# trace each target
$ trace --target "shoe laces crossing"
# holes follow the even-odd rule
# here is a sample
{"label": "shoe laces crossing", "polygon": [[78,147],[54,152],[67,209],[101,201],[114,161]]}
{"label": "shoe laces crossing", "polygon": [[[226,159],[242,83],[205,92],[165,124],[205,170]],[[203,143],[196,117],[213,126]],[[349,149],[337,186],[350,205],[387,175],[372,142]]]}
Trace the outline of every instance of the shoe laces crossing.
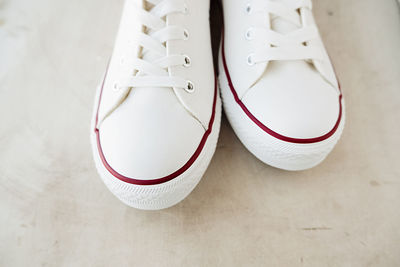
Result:
{"label": "shoe laces crossing", "polygon": [[[251,27],[246,31],[245,36],[247,40],[255,42],[256,51],[248,56],[247,61],[249,65],[271,61],[290,60],[322,60],[322,54],[319,47],[307,43],[314,39],[318,38],[318,31],[315,25],[305,26],[303,25],[301,13],[308,8],[310,12],[312,8],[311,0],[288,0],[284,1],[262,0],[251,0],[246,7],[246,11],[249,15],[262,16],[267,12],[270,16],[270,27],[266,27],[264,23]],[[295,29],[286,33],[282,33],[274,29],[273,22],[278,19],[290,24]]]}
{"label": "shoe laces crossing", "polygon": [[125,81],[119,81],[114,86],[115,90],[118,90],[137,87],[153,87],[176,88],[182,88],[189,92],[194,90],[193,83],[181,77],[171,76],[168,69],[177,66],[182,66],[189,67],[191,63],[190,57],[181,54],[167,55],[167,42],[174,40],[186,40],[190,37],[188,31],[179,25],[167,25],[166,18],[168,15],[176,13],[186,14],[188,11],[184,0],[145,0],[144,7],[138,10],[139,19],[143,26],[143,30],[134,41],[137,44],[141,47],[141,52],[138,57],[124,58],[124,66],[131,69],[133,75],[128,76]]}

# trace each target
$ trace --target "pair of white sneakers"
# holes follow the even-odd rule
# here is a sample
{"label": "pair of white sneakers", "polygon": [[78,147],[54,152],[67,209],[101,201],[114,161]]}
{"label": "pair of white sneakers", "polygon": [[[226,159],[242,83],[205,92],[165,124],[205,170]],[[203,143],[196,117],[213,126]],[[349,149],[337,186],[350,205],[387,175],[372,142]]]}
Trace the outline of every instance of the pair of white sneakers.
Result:
{"label": "pair of white sneakers", "polygon": [[340,137],[344,124],[344,105],[340,89],[335,73],[320,37],[313,17],[311,0],[223,0],[224,20],[224,29],[219,57],[219,85],[214,71],[210,35],[209,14],[210,2],[206,0],[126,0],[114,51],[102,83],[97,92],[93,117],[91,138],[95,163],[101,177],[110,190],[123,202],[130,206],[141,209],[160,209],[170,207],[185,198],[195,187],[203,175],[215,151],[221,120],[220,88],[226,115],[239,139],[258,159],[272,166],[287,170],[303,170],[319,164],[332,149]]}

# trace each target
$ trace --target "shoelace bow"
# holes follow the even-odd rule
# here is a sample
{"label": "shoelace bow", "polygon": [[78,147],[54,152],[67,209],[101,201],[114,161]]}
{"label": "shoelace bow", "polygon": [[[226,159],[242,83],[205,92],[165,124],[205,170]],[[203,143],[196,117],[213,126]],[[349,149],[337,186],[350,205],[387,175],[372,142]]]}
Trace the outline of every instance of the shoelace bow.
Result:
{"label": "shoelace bow", "polygon": [[256,51],[248,56],[248,64],[251,65],[259,63],[277,60],[318,60],[322,59],[321,50],[317,47],[307,44],[307,42],[318,37],[318,31],[316,26],[303,26],[300,13],[304,9],[312,9],[312,5],[311,0],[294,0],[288,3],[260,0],[252,0],[247,6],[246,10],[248,14],[261,12],[263,15],[267,11],[271,16],[271,24],[273,19],[281,18],[295,25],[298,29],[286,34],[283,34],[273,30],[272,26],[269,28],[260,26],[250,27],[246,33],[246,38],[257,42]]}
{"label": "shoelace bow", "polygon": [[167,26],[166,22],[163,18],[170,14],[177,13],[187,13],[187,8],[183,0],[146,0],[145,6],[151,6],[150,10],[142,9],[139,10],[139,19],[146,30],[141,32],[135,41],[142,47],[141,57],[131,58],[127,58],[124,64],[133,71],[134,75],[126,78],[128,79],[115,85],[116,89],[139,87],[170,87],[182,88],[190,92],[194,89],[192,83],[181,77],[169,76],[168,68],[176,66],[190,66],[190,58],[185,55],[167,55],[166,42],[173,40],[185,40],[189,37],[189,33],[182,26]]}

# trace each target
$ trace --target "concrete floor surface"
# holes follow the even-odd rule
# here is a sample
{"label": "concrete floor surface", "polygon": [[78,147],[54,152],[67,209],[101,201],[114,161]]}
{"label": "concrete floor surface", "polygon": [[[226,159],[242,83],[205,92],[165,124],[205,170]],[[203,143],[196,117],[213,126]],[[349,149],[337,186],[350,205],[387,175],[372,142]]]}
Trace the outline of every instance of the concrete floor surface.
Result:
{"label": "concrete floor surface", "polygon": [[265,165],[252,156],[237,139],[227,122],[223,120],[217,151],[202,181],[188,198],[173,208],[154,212],[139,211],[125,206],[112,196],[97,175],[92,159],[89,141],[89,128],[95,89],[102,76],[111,53],[123,0],[78,0],[0,0],[0,266],[304,266],[400,266],[400,16],[396,0],[314,0],[316,18],[341,82],[346,102],[347,120],[342,139],[327,160],[314,169],[300,172],[286,172]]}

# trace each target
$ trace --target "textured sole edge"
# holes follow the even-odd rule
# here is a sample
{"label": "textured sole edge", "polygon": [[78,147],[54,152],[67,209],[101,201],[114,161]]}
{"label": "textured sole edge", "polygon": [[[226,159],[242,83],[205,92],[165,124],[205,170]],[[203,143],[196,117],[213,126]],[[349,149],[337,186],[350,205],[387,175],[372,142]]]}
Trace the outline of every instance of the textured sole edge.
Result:
{"label": "textured sole edge", "polygon": [[219,86],[221,94],[225,113],[235,133],[246,148],[255,156],[263,162],[274,167],[291,171],[295,171],[308,169],[314,167],[323,161],[332,150],[340,138],[345,124],[345,107],[343,98],[342,97],[343,112],[341,121],[337,130],[331,137],[323,141],[317,143],[303,144],[292,143],[280,140],[265,132],[254,123],[244,112],[236,102],[230,89],[223,65],[222,61],[221,48],[219,54]]}
{"label": "textured sole edge", "polygon": [[161,184],[151,185],[137,185],[124,182],[113,176],[104,166],[98,153],[98,150],[95,132],[92,130],[95,126],[95,118],[100,90],[98,89],[96,93],[95,101],[91,125],[91,131],[90,137],[93,156],[96,168],[101,178],[110,191],[122,202],[131,207],[144,210],[158,210],[168,208],[175,205],[187,197],[200,181],[206,170],[214,154],[216,147],[220,129],[221,117],[221,102],[219,90],[217,88],[217,98],[215,116],[212,131],[204,147],[196,161],[184,173],[169,181]]}

